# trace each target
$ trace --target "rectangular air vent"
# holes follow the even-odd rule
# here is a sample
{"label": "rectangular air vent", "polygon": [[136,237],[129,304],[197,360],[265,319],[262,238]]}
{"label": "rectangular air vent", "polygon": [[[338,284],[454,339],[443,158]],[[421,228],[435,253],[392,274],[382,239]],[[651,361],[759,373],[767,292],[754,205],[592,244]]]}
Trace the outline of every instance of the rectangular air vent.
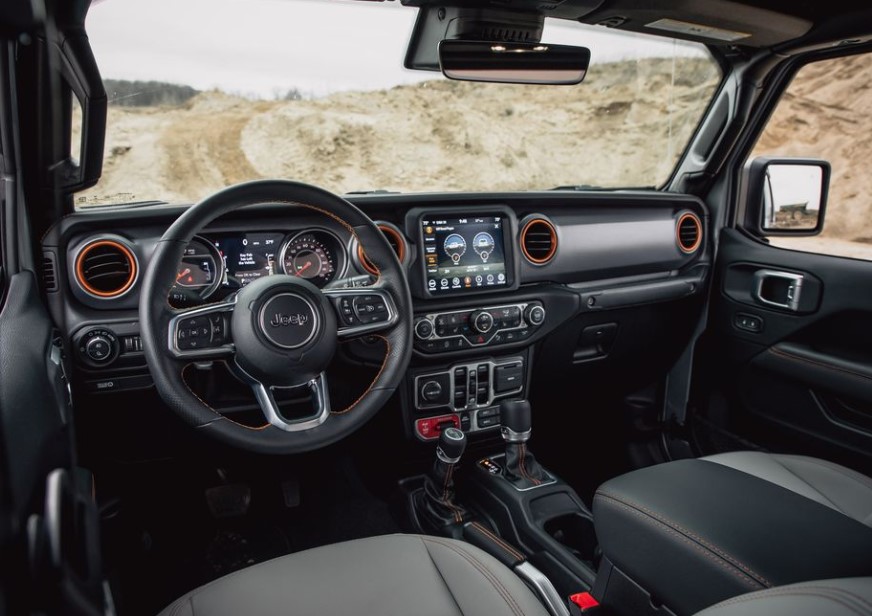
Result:
{"label": "rectangular air vent", "polygon": [[54,253],[47,251],[43,252],[42,271],[42,279],[44,288],[46,292],[54,292],[58,291],[57,273]]}

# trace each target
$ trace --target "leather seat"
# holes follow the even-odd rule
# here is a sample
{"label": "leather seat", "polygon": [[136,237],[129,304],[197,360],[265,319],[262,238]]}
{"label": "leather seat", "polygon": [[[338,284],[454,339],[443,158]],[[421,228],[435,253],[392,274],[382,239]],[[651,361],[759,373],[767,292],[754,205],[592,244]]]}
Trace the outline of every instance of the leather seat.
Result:
{"label": "leather seat", "polygon": [[358,540],[321,547],[268,561],[226,576],[186,594],[165,609],[160,616],[258,616],[371,614],[383,616],[415,614],[419,616],[548,616],[547,611],[519,577],[486,553],[467,543],[438,537],[411,535],[391,535]]}
{"label": "leather seat", "polygon": [[681,616],[687,616],[721,601],[750,592],[814,580],[872,575],[872,480],[845,467],[813,458],[753,452],[738,452],[697,459],[680,460],[640,469],[607,481],[598,490],[593,503],[595,530],[604,556],[597,579],[603,583],[600,598],[606,602],[635,586]]}
{"label": "leather seat", "polygon": [[705,457],[701,459],[724,465],[773,483],[840,512],[868,526],[872,526],[872,479],[840,465],[813,457],[755,452],[731,452]]}
{"label": "leather seat", "polygon": [[862,616],[872,615],[872,578],[849,578],[817,581],[789,585],[739,596],[720,603],[700,612],[697,616]]}

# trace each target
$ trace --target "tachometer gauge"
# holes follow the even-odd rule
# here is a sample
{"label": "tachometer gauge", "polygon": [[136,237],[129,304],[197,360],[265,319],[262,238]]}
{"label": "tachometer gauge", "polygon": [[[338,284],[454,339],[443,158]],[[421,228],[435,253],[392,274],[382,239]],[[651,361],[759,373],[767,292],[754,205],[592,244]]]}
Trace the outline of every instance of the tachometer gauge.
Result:
{"label": "tachometer gauge", "polygon": [[281,257],[283,271],[288,275],[301,277],[308,280],[321,289],[336,277],[339,267],[339,257],[336,253],[336,240],[330,235],[323,232],[313,231],[307,231],[295,236],[286,243],[282,250]]}
{"label": "tachometer gauge", "polygon": [[199,300],[205,299],[214,293],[220,284],[223,276],[223,261],[217,251],[211,243],[201,238],[194,238],[185,249],[184,253],[177,267],[175,282],[171,290],[171,297],[175,303],[184,305]]}

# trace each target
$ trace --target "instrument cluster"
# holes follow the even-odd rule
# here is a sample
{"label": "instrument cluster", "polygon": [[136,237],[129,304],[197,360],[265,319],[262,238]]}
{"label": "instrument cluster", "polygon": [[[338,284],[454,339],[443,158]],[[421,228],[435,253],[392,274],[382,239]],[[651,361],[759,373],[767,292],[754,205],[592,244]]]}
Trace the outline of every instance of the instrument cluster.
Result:
{"label": "instrument cluster", "polygon": [[170,294],[172,303],[181,306],[194,304],[209,299],[221,290],[232,292],[264,276],[283,274],[304,278],[321,289],[344,274],[348,265],[348,249],[334,233],[325,229],[313,228],[292,233],[274,232],[245,232],[209,233],[197,236],[189,243],[178,265],[175,282]]}

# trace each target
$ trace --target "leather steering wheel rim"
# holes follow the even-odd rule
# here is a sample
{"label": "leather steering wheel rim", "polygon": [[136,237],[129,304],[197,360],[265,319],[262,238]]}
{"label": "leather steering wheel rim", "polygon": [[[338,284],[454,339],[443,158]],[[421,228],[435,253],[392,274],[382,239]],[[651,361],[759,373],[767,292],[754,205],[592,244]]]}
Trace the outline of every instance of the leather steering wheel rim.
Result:
{"label": "leather steering wheel rim", "polygon": [[[323,189],[302,183],[280,180],[264,180],[235,185],[214,194],[186,210],[167,230],[157,244],[144,275],[139,306],[139,316],[145,357],[157,390],[164,402],[186,422],[202,433],[236,447],[263,454],[292,454],[318,449],[340,440],[363,425],[385,404],[403,378],[411,356],[412,302],[406,275],[392,248],[371,219],[351,203]],[[258,204],[281,204],[292,210],[305,209],[319,213],[342,225],[356,238],[379,273],[376,282],[364,291],[380,294],[388,305],[392,321],[375,334],[386,344],[386,355],[377,376],[356,402],[342,410],[330,410],[320,423],[312,421],[304,425],[283,424],[280,420],[257,428],[240,424],[213,409],[189,388],[183,374],[192,363],[173,351],[174,325],[189,312],[232,309],[231,304],[219,303],[189,310],[177,310],[169,304],[168,298],[183,251],[195,234],[215,219],[239,208]],[[335,340],[325,340],[332,333],[325,324],[323,345],[335,344]],[[318,291],[312,284],[310,288],[296,287],[303,293]],[[335,319],[335,315],[321,314],[323,320]],[[275,275],[260,279],[272,279],[281,284]],[[337,293],[362,293],[358,290]],[[234,324],[240,316],[233,313]]]}

